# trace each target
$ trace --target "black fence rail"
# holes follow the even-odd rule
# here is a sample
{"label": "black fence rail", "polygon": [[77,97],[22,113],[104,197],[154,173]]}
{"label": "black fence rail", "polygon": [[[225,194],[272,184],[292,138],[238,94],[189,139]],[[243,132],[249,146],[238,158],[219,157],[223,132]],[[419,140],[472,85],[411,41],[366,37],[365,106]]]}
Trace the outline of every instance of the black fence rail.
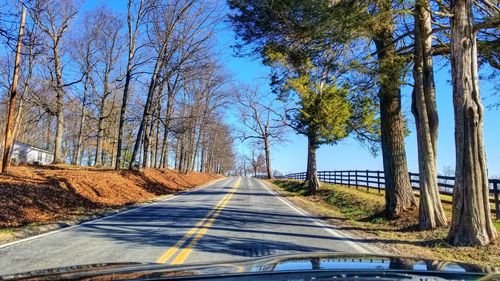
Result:
{"label": "black fence rail", "polygon": [[[328,183],[343,185],[350,187],[358,188],[377,189],[380,193],[385,187],[384,171],[362,170],[347,170],[345,171],[318,171],[318,176],[320,181]],[[500,179],[489,179],[490,200],[490,204],[495,204],[491,211],[496,214],[496,218],[500,220]],[[448,195],[452,195],[455,177],[445,176],[438,176],[438,187],[441,194]],[[418,190],[420,187],[419,173],[409,173],[411,185],[414,190]],[[305,180],[306,176],[305,172],[300,173],[294,173],[282,176],[278,177],[284,179]]]}

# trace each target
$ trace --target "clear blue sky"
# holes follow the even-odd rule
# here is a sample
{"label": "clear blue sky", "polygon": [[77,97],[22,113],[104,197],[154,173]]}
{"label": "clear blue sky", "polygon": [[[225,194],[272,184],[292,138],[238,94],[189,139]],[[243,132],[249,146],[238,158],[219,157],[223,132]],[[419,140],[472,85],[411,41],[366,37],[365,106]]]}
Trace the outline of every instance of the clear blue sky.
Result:
{"label": "clear blue sky", "polygon": [[[437,68],[435,73],[438,109],[440,121],[438,147],[438,170],[442,170],[443,166],[450,166],[455,169],[454,128],[452,98],[452,90],[449,82],[451,79],[449,67]],[[318,170],[365,169],[382,169],[382,159],[380,154],[374,158],[367,149],[352,139],[347,139],[336,146],[324,146],[318,150]],[[222,53],[221,61],[233,75],[233,80],[251,84],[259,84],[262,91],[270,90],[264,78],[268,76],[270,70],[261,64],[260,58],[241,58],[233,56],[233,50],[229,47],[234,44],[234,33],[226,23],[218,34],[217,47]],[[305,137],[290,132],[286,143],[272,146],[272,159],[273,169],[286,173],[304,171],[306,167],[307,151],[307,142]],[[500,109],[492,110],[485,108],[484,130],[488,165],[490,176],[500,176]],[[403,110],[408,120],[411,133],[406,139],[406,146],[409,169],[416,172],[418,171],[417,147],[413,116],[410,111],[410,99],[411,89],[405,88],[403,92]],[[492,81],[480,81],[481,93],[485,106],[500,100],[500,95],[492,97],[495,90]],[[85,5],[84,10],[102,3],[122,12],[126,12],[126,1],[88,1]],[[246,147],[239,144],[238,149],[242,150]]]}

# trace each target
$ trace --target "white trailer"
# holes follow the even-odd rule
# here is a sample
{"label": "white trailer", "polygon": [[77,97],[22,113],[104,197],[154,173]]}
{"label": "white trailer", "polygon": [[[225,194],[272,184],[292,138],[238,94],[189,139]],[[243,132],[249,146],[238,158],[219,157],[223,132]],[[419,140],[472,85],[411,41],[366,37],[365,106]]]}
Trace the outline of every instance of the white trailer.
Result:
{"label": "white trailer", "polygon": [[44,165],[52,163],[54,156],[52,152],[21,142],[15,141],[13,147],[11,155],[11,159],[12,163],[16,165],[25,164],[39,164]]}

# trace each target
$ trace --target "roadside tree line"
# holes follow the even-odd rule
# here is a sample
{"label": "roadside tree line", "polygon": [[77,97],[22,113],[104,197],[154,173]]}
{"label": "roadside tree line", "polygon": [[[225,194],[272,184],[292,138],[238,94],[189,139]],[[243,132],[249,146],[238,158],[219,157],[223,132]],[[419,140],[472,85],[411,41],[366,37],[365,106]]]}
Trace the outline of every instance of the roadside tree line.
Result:
{"label": "roadside tree line", "polygon": [[222,173],[232,168],[234,160],[230,128],[224,121],[224,111],[232,92],[228,74],[218,61],[214,45],[215,35],[223,18],[219,4],[211,1],[177,0],[170,1],[154,0],[131,0],[119,2],[127,13],[120,13],[102,5],[88,11],[82,11],[83,2],[70,0],[28,0],[6,2],[2,9],[13,13],[0,13],[0,24],[3,52],[0,58],[3,68],[1,72],[2,90],[0,125],[7,129],[0,134],[4,147],[2,172],[7,172],[14,139],[38,146],[54,152],[54,163],[66,163],[119,169],[148,167],[163,168],[173,167],[182,172],[195,171]]}
{"label": "roadside tree line", "polygon": [[450,65],[455,119],[456,175],[453,198],[453,211],[448,238],[453,245],[486,245],[495,240],[497,235],[490,216],[488,199],[489,195],[485,149],[483,137],[483,108],[480,95],[478,70],[498,72],[500,4],[487,0],[474,1],[470,0],[441,1],[433,0],[398,1],[386,0],[360,1],[353,0],[293,1],[228,0],[231,10],[231,21],[240,41],[238,49],[242,55],[259,55],[272,69],[271,85],[278,99],[290,105],[282,111],[280,119],[298,133],[306,136],[308,140],[307,183],[310,193],[316,192],[320,186],[316,169],[316,149],[322,144],[334,144],[349,136],[353,136],[375,150],[380,143],[386,183],[386,204],[385,213],[388,218],[397,218],[418,207],[409,180],[404,139],[408,131],[401,107],[401,88],[408,85],[412,86],[412,112],[415,118],[421,184],[419,212],[420,229],[431,229],[449,224],[439,198],[436,163],[438,120],[434,76],[434,60]]}

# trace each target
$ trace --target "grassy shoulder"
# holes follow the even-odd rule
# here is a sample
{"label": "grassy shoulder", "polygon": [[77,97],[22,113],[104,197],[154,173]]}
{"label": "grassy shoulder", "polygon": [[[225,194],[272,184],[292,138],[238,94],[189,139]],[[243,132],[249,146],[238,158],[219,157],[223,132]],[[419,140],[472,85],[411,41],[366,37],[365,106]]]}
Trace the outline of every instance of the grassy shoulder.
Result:
{"label": "grassy shoulder", "polygon": [[[481,247],[454,247],[446,243],[447,227],[440,228],[432,231],[418,231],[418,210],[409,213],[405,217],[395,220],[387,220],[381,215],[384,208],[384,192],[379,193],[375,190],[334,185],[322,183],[322,188],[317,194],[308,196],[307,191],[301,181],[287,180],[272,180],[272,187],[280,194],[310,213],[327,220],[344,230],[352,232],[356,236],[370,241],[380,248],[392,253],[402,255],[453,261],[475,263],[492,266],[500,266],[500,241],[492,245]],[[443,204],[449,220],[451,217],[451,204]],[[495,225],[500,232],[500,221],[496,220]]]}
{"label": "grassy shoulder", "polygon": [[196,173],[181,174],[171,170],[146,169],[138,171],[103,169],[65,165],[52,165],[39,167],[13,167],[8,175],[0,175],[0,243],[21,237],[46,231],[83,220],[90,219],[139,203],[147,202],[206,183],[220,177],[221,175]]}

